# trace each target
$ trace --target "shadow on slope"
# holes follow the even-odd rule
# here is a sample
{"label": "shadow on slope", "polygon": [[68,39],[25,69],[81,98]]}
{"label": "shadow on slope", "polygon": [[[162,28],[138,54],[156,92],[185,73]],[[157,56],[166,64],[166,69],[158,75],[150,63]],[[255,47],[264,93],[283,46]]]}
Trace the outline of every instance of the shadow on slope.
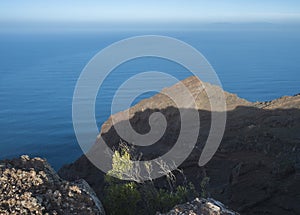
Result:
{"label": "shadow on slope", "polygon": [[[191,154],[180,167],[188,180],[193,182],[198,190],[203,176],[210,177],[209,191],[211,196],[243,214],[260,214],[264,213],[277,214],[300,214],[300,208],[300,157],[300,109],[274,109],[270,110],[247,106],[240,106],[227,112],[227,123],[223,139],[217,152],[205,167],[198,167],[198,161],[209,132],[211,121],[211,112],[199,110],[201,126],[197,143]],[[142,159],[146,160],[158,157],[171,149],[178,137],[180,130],[180,110],[174,107],[168,107],[164,109],[148,109],[135,113],[130,122],[133,128],[139,133],[144,134],[150,131],[149,116],[155,112],[161,112],[167,120],[167,127],[163,136],[153,146],[141,147],[136,147],[137,153],[143,153]],[[64,166],[59,172],[60,176],[68,180],[82,178],[89,182],[101,199],[103,185],[103,173],[87,160],[84,155],[72,164]],[[117,147],[121,139],[113,126],[101,135],[108,145],[112,148]],[[156,185],[161,187],[165,186],[165,181],[161,178],[156,180]],[[178,183],[182,182],[182,178],[178,176]],[[126,123],[121,120],[120,126]]]}

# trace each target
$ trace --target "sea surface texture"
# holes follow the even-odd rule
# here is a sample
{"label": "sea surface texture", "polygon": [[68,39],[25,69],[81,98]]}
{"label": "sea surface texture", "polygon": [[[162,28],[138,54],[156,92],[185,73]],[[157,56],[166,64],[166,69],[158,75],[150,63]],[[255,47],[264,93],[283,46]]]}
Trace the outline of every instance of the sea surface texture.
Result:
{"label": "sea surface texture", "polygon": [[[72,122],[72,98],[77,79],[85,66],[94,55],[107,46],[122,39],[149,34],[155,34],[169,36],[179,39],[193,46],[205,56],[214,68],[219,77],[224,89],[250,101],[262,101],[271,100],[286,95],[292,95],[300,93],[300,30],[291,28],[261,29],[231,29],[214,30],[154,32],[130,31],[106,31],[38,32],[24,33],[20,32],[0,33],[0,159],[18,156],[22,154],[37,155],[45,158],[57,169],[64,164],[72,162],[82,154],[74,133]],[[132,76],[141,72],[152,71],[159,71],[168,73],[180,80],[192,75],[185,68],[171,61],[152,57],[153,58],[141,58],[124,63],[111,72],[101,87],[97,97],[96,106],[96,116],[98,127],[111,116],[111,103],[115,92],[122,83]],[[140,95],[133,103],[150,96],[155,92],[150,92]],[[137,83],[137,87],[142,87],[144,83]],[[155,76],[151,81],[156,82]]]}

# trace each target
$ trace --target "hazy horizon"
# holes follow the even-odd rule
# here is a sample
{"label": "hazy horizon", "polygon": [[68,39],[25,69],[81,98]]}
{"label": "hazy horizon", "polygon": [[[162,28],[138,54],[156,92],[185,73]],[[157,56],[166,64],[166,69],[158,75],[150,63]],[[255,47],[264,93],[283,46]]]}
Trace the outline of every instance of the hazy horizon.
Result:
{"label": "hazy horizon", "polygon": [[179,27],[187,25],[191,27],[210,24],[247,24],[256,23],[283,25],[287,25],[300,24],[300,2],[295,0],[288,0],[283,2],[278,0],[273,0],[261,1],[257,0],[249,1],[237,1],[233,0],[223,1],[215,0],[209,1],[197,0],[192,0],[188,2],[173,0],[142,2],[135,0],[123,1],[119,0],[109,1],[103,1],[89,0],[84,2],[75,0],[57,1],[59,0],[51,1],[50,0],[42,1],[31,0],[25,1],[17,0],[15,1],[2,1],[0,4],[0,28],[3,30],[13,28],[31,28],[74,27],[78,28],[87,27],[99,28],[138,27]]}
{"label": "hazy horizon", "polygon": [[17,33],[23,32],[27,33],[34,32],[66,32],[71,31],[86,32],[90,32],[97,31],[95,32],[118,31],[178,31],[182,30],[187,31],[198,31],[215,30],[219,31],[226,30],[282,30],[293,30],[300,29],[300,22],[282,23],[260,22],[168,22],[170,23],[164,22],[109,22],[105,23],[101,22],[62,22],[58,23],[54,22],[37,22],[33,23],[21,22],[8,23],[0,22],[0,32],[2,33],[19,32]]}

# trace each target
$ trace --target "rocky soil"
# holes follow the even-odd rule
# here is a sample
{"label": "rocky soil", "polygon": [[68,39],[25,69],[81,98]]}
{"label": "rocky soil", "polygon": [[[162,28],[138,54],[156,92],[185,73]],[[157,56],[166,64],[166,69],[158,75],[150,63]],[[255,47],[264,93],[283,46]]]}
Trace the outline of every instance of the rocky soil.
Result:
{"label": "rocky soil", "polygon": [[6,215],[21,214],[47,214],[51,215],[60,214],[86,214],[103,215],[105,214],[101,203],[87,183],[83,180],[71,183],[61,179],[49,165],[46,161],[40,158],[30,158],[27,156],[23,156],[17,159],[0,161],[0,214]]}
{"label": "rocky soil", "polygon": [[[105,215],[104,208],[94,192],[90,187],[85,180],[79,180],[71,183],[61,179],[46,161],[40,158],[30,158],[24,155],[20,158],[9,160],[0,161],[0,214],[7,215],[32,214],[59,215],[77,214],[80,215]],[[176,206],[169,212],[165,215],[192,215],[196,214],[207,215],[237,215],[239,214],[229,210],[221,203],[212,199],[196,199],[190,202]],[[156,215],[163,215],[160,212]]]}
{"label": "rocky soil", "polygon": [[[207,94],[203,89],[202,85],[216,92],[213,96],[217,98],[220,89],[211,85],[203,83],[193,76],[181,82],[189,88],[197,102],[197,109],[199,113],[201,122],[200,134],[195,148],[189,157],[181,166],[188,180],[192,181],[199,190],[201,180],[205,177],[209,178],[209,190],[210,196],[221,201],[233,209],[243,214],[300,214],[300,101],[300,95],[282,97],[273,101],[253,103],[240,98],[236,95],[225,92],[227,107],[227,121],[225,133],[219,149],[210,162],[203,167],[198,167],[198,161],[209,132],[211,123],[211,112]],[[165,89],[161,93],[142,101],[128,110],[131,124],[136,131],[143,134],[148,133],[150,129],[149,122],[149,116],[156,111],[164,115],[168,124],[166,131],[161,139],[155,144],[149,147],[136,148],[143,153],[144,159],[150,159],[166,153],[176,142],[180,128],[180,116],[178,107],[162,93],[167,92],[172,92],[177,95],[178,99],[184,100],[178,89],[178,84]],[[103,173],[92,165],[84,155],[75,162],[62,168],[58,173],[64,178],[70,180],[85,179],[100,197],[103,184]],[[120,138],[114,128],[111,117],[103,124],[100,134],[110,147],[116,147],[120,142]],[[122,113],[117,113],[118,123],[123,124]],[[97,140],[95,146],[100,143]],[[157,184],[162,183],[158,179]]]}

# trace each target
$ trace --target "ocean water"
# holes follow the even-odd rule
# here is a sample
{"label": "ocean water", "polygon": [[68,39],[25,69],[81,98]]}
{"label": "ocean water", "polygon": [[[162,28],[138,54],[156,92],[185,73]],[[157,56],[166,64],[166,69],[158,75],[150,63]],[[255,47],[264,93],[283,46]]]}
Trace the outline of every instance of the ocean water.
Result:
{"label": "ocean water", "polygon": [[[300,92],[300,29],[271,29],[233,30],[223,29],[219,30],[154,32],[148,31],[113,31],[97,32],[90,31],[27,33],[16,32],[12,33],[0,33],[0,159],[13,157],[25,154],[44,157],[57,169],[64,164],[72,162],[82,154],[74,133],[72,122],[72,97],[76,82],[83,68],[97,52],[114,42],[128,37],[149,34],[155,34],[175,37],[195,47],[205,56],[214,68],[225,90],[251,101],[262,101],[271,100],[286,95],[293,95]],[[99,127],[110,116],[110,105],[115,91],[123,82],[133,75],[146,71],[160,71],[169,73],[179,79],[183,79],[191,75],[186,69],[175,63],[165,60],[153,58],[142,58],[122,64],[109,75],[100,89],[96,104],[96,118]],[[153,95],[153,92],[141,94],[133,103],[137,103],[140,99]]]}

